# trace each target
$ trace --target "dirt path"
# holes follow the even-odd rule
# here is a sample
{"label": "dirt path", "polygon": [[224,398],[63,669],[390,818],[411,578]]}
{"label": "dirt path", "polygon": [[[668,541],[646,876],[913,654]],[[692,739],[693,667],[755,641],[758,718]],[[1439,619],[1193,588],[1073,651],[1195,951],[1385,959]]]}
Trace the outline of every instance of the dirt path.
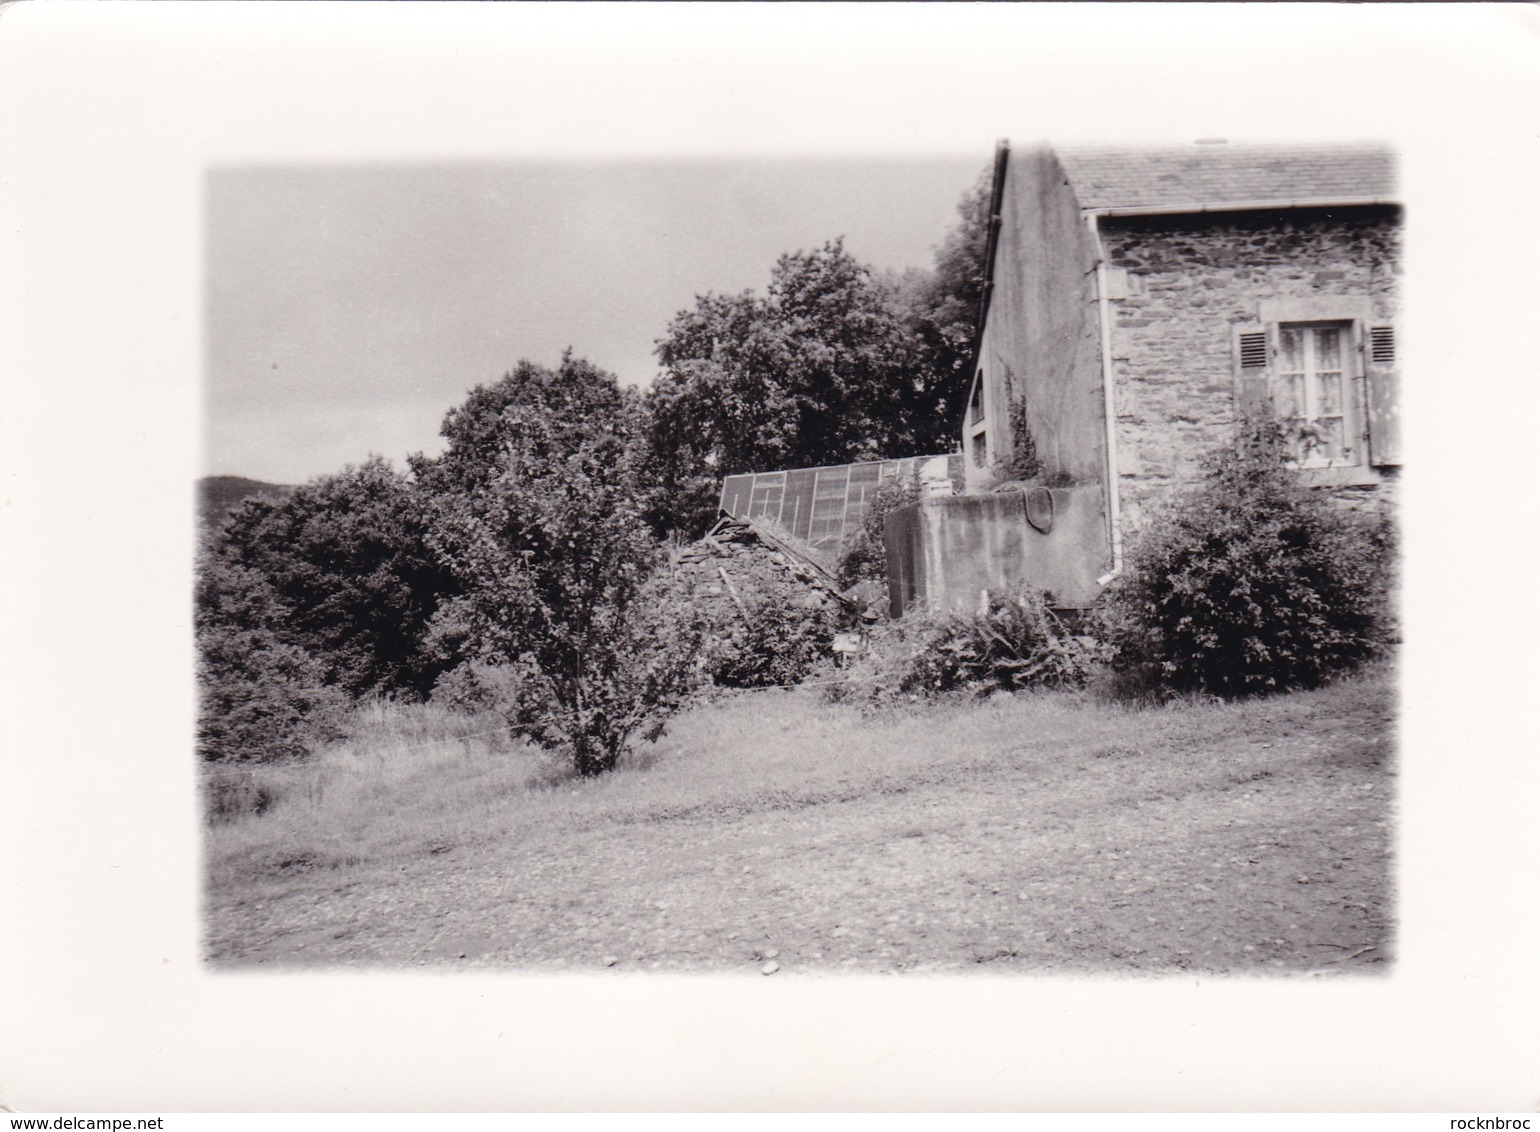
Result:
{"label": "dirt path", "polygon": [[433,966],[551,970],[760,971],[773,961],[776,973],[988,971],[1110,973],[1387,970],[1391,951],[1389,873],[1391,777],[1386,739],[1349,719],[1266,738],[1222,732],[1181,750],[1092,745],[1077,758],[1046,758],[1041,744],[885,779],[874,792],[772,797],[732,815],[715,812],[630,821],[622,813],[564,829],[539,827],[382,867],[300,872],[251,884],[238,895],[211,896],[209,951],[230,964]]}

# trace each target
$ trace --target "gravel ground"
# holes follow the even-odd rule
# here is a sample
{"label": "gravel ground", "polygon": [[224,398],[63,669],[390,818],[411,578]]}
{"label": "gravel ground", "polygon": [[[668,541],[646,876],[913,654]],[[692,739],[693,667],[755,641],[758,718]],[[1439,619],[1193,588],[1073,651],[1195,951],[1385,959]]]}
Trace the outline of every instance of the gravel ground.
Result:
{"label": "gravel ground", "polygon": [[[763,791],[731,806],[587,807],[580,787],[549,800],[541,823],[387,862],[336,868],[290,867],[209,892],[207,952],[218,965],[485,968],[549,971],[734,971],[783,977],[836,972],[1303,973],[1322,975],[1388,970],[1391,949],[1390,862],[1392,792],[1388,692],[1381,681],[1231,710],[1162,713],[1155,730],[1141,721],[1138,743],[1110,741],[1067,712],[1064,733],[950,760],[922,762],[866,780],[854,773],[805,791]],[[765,712],[785,712],[784,700],[766,701]],[[732,708],[754,719],[754,703]]]}

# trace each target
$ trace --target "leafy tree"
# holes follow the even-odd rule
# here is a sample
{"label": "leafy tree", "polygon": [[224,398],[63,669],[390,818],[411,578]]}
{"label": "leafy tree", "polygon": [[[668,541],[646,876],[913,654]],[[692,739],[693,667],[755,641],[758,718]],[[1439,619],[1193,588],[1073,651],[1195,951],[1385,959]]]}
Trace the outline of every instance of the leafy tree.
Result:
{"label": "leafy tree", "polygon": [[454,578],[453,592],[434,621],[427,648],[438,664],[450,668],[466,660],[507,663],[525,651],[526,642],[547,638],[579,606],[602,599],[605,580],[589,572],[591,557],[625,562],[647,559],[653,547],[631,518],[636,511],[635,438],[639,427],[636,397],[622,390],[614,376],[567,352],[554,370],[524,360],[495,384],[476,388],[463,404],[447,413],[440,433],[449,442],[440,457],[411,457],[420,492],[434,519],[428,541],[438,563]]}
{"label": "leafy tree", "polygon": [[494,671],[499,707],[524,734],[569,753],[578,772],[590,776],[612,768],[634,732],[649,718],[670,712],[689,683],[692,659],[689,625],[656,623],[654,605],[642,596],[660,553],[643,519],[634,455],[635,405],[612,376],[568,355],[554,372],[525,362],[495,386],[477,391],[445,420],[449,448],[437,460],[416,460],[420,484],[431,500],[430,546],[456,582],[456,593],[437,611],[426,645],[436,664]]}
{"label": "leafy tree", "polygon": [[664,371],[649,393],[650,432],[644,474],[653,489],[648,519],[660,534],[672,528],[698,535],[710,523],[721,478],[735,473],[947,452],[954,449],[971,373],[973,338],[984,282],[984,262],[989,225],[990,169],[986,169],[958,204],[959,222],[936,251],[934,268],[894,278],[876,276],[846,252],[840,239],[815,250],[780,257],[766,294],[704,295],[673,320],[657,349]]}
{"label": "leafy tree", "polygon": [[958,222],[935,253],[933,270],[910,277],[904,290],[920,352],[916,365],[916,441],[927,453],[953,450],[971,379],[973,340],[986,280],[985,268],[993,170],[992,164],[985,167],[957,205]]}
{"label": "leafy tree", "polygon": [[613,376],[568,351],[554,370],[524,360],[497,382],[474,389],[463,404],[448,411],[439,431],[447,442],[443,454],[432,458],[416,455],[408,460],[417,482],[427,496],[440,498],[454,494],[482,491],[505,471],[503,458],[511,449],[521,449],[534,458],[561,458],[585,443],[595,447],[595,456],[634,471],[630,452],[639,428],[640,400],[635,392],[621,387]]}
{"label": "leafy tree", "polygon": [[423,660],[422,637],[440,599],[454,590],[454,579],[430,553],[426,540],[428,519],[410,482],[377,457],[360,466],[311,481],[280,502],[250,501],[241,508],[220,532],[218,552],[229,564],[260,576],[284,614],[273,628],[283,642],[299,647],[321,664],[324,681],[352,695],[398,694],[419,698],[427,694],[439,672]]}
{"label": "leafy tree", "polygon": [[693,532],[705,525],[706,505],[722,476],[745,471],[839,463],[916,454],[917,435],[912,422],[915,345],[891,284],[877,279],[835,240],[812,252],[781,256],[766,295],[699,296],[693,309],[678,314],[657,346],[663,372],[649,394],[651,474],[670,496],[654,509],[660,520]]}

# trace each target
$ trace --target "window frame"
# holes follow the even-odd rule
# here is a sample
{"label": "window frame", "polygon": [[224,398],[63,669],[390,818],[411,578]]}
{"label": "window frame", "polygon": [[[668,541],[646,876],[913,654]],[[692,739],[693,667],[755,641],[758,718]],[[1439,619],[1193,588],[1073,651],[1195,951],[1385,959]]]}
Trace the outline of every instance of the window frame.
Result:
{"label": "window frame", "polygon": [[992,454],[989,449],[988,436],[992,430],[989,411],[991,407],[984,367],[980,366],[975,369],[973,383],[969,395],[966,430],[968,466],[971,475],[983,474],[990,466]]}
{"label": "window frame", "polygon": [[[1292,464],[1303,482],[1316,486],[1367,486],[1383,483],[1382,468],[1399,467],[1398,413],[1386,418],[1385,404],[1397,402],[1394,355],[1395,318],[1377,316],[1367,296],[1316,296],[1303,298],[1264,300],[1259,304],[1256,321],[1232,325],[1232,358],[1238,414],[1262,407],[1276,419],[1280,418],[1278,397],[1281,328],[1327,324],[1341,325],[1346,333],[1343,379],[1344,410],[1351,410],[1352,446],[1352,461],[1298,462]],[[1391,344],[1392,354],[1388,362],[1369,358],[1368,343],[1377,331]],[[1257,351],[1259,336],[1264,348]]]}
{"label": "window frame", "polygon": [[[1288,438],[1294,455],[1290,465],[1300,470],[1355,468],[1369,466],[1369,448],[1362,366],[1359,362],[1357,323],[1343,320],[1316,320],[1273,323],[1268,332],[1276,340],[1269,377],[1269,395],[1277,419],[1284,423],[1302,421],[1297,437],[1291,434]],[[1341,441],[1345,454],[1339,459],[1329,455],[1312,455],[1310,433],[1315,425],[1330,415],[1341,421]],[[1323,369],[1318,363],[1319,332],[1325,330],[1338,331],[1336,370]],[[1285,373],[1282,368],[1284,334],[1293,332],[1301,336],[1300,370]],[[1319,413],[1323,392],[1322,377],[1332,373],[1339,381],[1337,414]],[[1283,396],[1287,378],[1301,377],[1300,416],[1283,416],[1284,403],[1294,404],[1294,395]]]}

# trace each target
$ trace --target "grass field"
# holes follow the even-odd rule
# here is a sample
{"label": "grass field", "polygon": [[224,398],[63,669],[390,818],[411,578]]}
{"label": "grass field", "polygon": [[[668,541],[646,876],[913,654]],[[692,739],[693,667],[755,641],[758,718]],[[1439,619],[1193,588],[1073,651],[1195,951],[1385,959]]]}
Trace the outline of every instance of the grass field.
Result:
{"label": "grass field", "polygon": [[258,771],[276,800],[265,812],[209,827],[207,843],[206,952],[215,965],[429,967],[554,971],[771,971],[777,978],[831,972],[1307,973],[1386,972],[1392,954],[1393,675],[1382,667],[1319,691],[1239,704],[1195,703],[1139,710],[1082,694],[1040,693],[867,712],[803,689],[742,694],[690,710],[638,758],[597,780],[576,780],[540,755],[487,732],[488,722],[440,715],[429,709],[374,708],[359,736],[303,769]]}

